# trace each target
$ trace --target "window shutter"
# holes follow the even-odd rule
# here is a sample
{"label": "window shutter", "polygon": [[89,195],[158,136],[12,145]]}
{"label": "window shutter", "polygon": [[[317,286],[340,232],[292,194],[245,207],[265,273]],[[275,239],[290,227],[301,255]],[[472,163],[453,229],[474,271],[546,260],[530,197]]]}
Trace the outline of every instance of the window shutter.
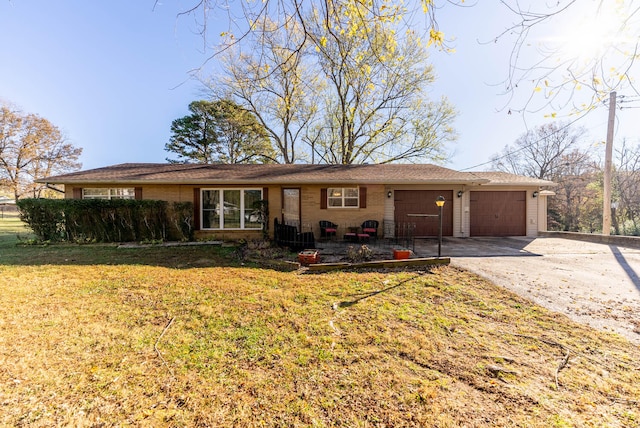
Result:
{"label": "window shutter", "polygon": [[264,187],[263,190],[262,194],[262,198],[264,201],[268,201],[269,200],[268,195],[268,187]]}
{"label": "window shutter", "polygon": [[320,191],[320,209],[327,209],[327,188],[321,188]]}
{"label": "window shutter", "polygon": [[73,193],[73,199],[82,199],[82,188],[75,187],[72,189]]}
{"label": "window shutter", "polygon": [[142,200],[142,187],[135,187],[134,190],[135,200]]}
{"label": "window shutter", "polygon": [[359,190],[359,199],[360,197],[359,203],[359,207],[362,208],[366,208],[367,206],[367,188],[365,187],[360,187]]}
{"label": "window shutter", "polygon": [[194,188],[194,193],[193,200],[194,208],[193,223],[194,230],[200,230],[200,218],[201,214],[200,201],[200,188]]}

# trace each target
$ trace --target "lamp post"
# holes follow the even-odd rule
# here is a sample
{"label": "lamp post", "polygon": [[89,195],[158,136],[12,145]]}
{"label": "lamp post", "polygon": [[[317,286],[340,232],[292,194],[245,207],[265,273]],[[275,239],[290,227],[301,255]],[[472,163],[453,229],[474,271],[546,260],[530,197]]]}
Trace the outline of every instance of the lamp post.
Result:
{"label": "lamp post", "polygon": [[442,226],[443,218],[442,220],[443,214],[443,207],[445,203],[445,198],[442,196],[438,196],[435,202],[439,209],[439,219],[438,242],[438,258],[441,258],[442,236]]}

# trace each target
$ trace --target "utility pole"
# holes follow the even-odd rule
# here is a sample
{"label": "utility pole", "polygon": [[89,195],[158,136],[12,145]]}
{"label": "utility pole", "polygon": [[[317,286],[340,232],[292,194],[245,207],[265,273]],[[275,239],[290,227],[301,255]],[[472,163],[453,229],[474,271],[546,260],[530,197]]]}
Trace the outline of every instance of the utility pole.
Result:
{"label": "utility pole", "polygon": [[612,192],[611,188],[612,174],[612,153],[613,139],[615,120],[616,98],[616,92],[614,91],[610,93],[609,108],[609,113],[605,154],[604,174],[603,195],[603,220],[602,235],[610,235],[611,225],[611,198]]}

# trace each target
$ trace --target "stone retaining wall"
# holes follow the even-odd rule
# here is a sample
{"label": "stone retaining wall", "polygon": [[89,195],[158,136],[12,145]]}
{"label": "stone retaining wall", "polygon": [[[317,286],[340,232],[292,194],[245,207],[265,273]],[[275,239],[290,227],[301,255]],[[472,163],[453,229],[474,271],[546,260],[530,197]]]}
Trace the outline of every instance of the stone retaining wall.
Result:
{"label": "stone retaining wall", "polygon": [[640,237],[632,236],[606,235],[571,232],[553,231],[539,231],[537,236],[544,237],[559,237],[569,239],[612,245],[616,245],[626,247],[640,248]]}

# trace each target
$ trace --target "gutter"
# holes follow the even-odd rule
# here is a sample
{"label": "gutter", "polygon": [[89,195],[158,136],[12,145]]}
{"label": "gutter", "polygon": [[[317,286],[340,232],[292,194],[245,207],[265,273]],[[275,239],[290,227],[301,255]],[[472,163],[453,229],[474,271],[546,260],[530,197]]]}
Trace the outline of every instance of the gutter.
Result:
{"label": "gutter", "polygon": [[[350,179],[342,180],[320,181],[312,179],[304,180],[270,181],[250,180],[246,179],[240,180],[225,179],[219,180],[148,180],[141,179],[127,180],[97,180],[93,181],[86,180],[78,181],[65,181],[55,182],[56,184],[73,185],[122,185],[126,184],[153,185],[263,185],[284,185],[307,184],[337,184],[369,184],[392,185],[423,185],[436,184],[459,185],[477,185],[490,183],[490,180],[485,179],[465,180],[450,180],[446,179],[424,180],[368,180]],[[44,183],[50,185],[48,181],[42,180],[36,180],[37,183]]]}
{"label": "gutter", "polygon": [[[65,191],[54,186],[48,183],[45,183],[47,189],[54,190],[52,191],[58,192],[64,194],[65,192]],[[36,182],[38,182],[37,180]]]}

